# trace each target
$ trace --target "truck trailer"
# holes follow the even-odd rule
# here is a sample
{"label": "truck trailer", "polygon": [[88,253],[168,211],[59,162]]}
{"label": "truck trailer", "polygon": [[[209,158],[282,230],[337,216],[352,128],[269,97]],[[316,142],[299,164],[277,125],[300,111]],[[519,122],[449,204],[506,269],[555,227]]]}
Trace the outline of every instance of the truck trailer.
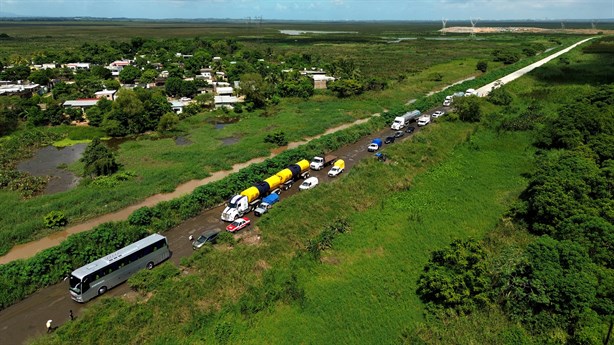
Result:
{"label": "truck trailer", "polygon": [[414,110],[406,113],[403,115],[395,118],[391,126],[391,129],[395,130],[399,130],[403,128],[408,125],[413,120],[417,118],[422,114],[419,110]]}
{"label": "truck trailer", "polygon": [[274,193],[279,194],[282,190],[286,190],[292,187],[293,183],[301,179],[305,179],[309,177],[309,162],[306,160],[303,160],[291,165],[263,181],[258,182],[241,192],[241,193],[230,198],[221,216],[221,220],[231,222],[249,212],[257,206],[261,202],[264,197]]}

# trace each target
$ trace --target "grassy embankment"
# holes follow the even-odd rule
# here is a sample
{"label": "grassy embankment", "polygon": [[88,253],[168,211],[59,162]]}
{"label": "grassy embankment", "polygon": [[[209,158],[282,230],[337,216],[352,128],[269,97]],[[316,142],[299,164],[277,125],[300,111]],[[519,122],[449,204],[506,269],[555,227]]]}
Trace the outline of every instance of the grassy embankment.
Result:
{"label": "grassy embankment", "polygon": [[[199,252],[185,262],[184,274],[164,279],[162,274],[170,267],[152,271],[149,280],[157,285],[157,289],[131,300],[103,298],[93,304],[80,319],[61,328],[52,337],[39,339],[35,343],[61,343],[67,341],[114,343],[186,343],[222,341],[233,343],[282,343],[295,342],[318,343],[372,343],[393,342],[402,328],[421,319],[422,307],[415,294],[415,282],[431,250],[442,247],[453,238],[473,236],[480,237],[494,226],[502,213],[526,183],[520,175],[527,170],[531,157],[526,134],[496,134],[482,129],[474,133],[474,125],[441,122],[428,128],[409,141],[386,148],[391,160],[386,164],[371,160],[361,162],[347,175],[307,193],[301,193],[280,203],[249,235],[262,234],[261,242],[243,241],[233,246],[221,245]],[[352,230],[334,240],[334,249],[324,252],[321,265],[295,253],[304,251],[304,242],[317,235],[322,228],[339,217],[347,219]],[[255,297],[277,295],[287,284],[305,292],[302,302]]]}
{"label": "grassy embankment", "polygon": [[[367,51],[361,61],[373,61],[376,66],[383,63],[376,53],[392,56],[405,49],[407,58],[397,61],[401,72],[412,66],[417,70],[405,80],[393,82],[389,89],[381,92],[370,92],[355,98],[341,100],[326,94],[316,95],[311,100],[284,99],[281,104],[268,110],[266,117],[259,113],[242,115],[242,120],[221,130],[215,130],[206,120],[207,115],[201,115],[188,119],[180,124],[179,128],[193,143],[187,146],[176,146],[172,139],[128,141],[120,146],[117,157],[126,170],[137,172],[138,178],[118,184],[111,189],[84,185],[67,192],[24,200],[14,193],[0,191],[0,209],[12,211],[0,217],[1,251],[6,251],[14,244],[42,236],[53,230],[45,230],[42,225],[43,216],[54,210],[61,210],[68,216],[69,222],[73,224],[96,215],[113,211],[156,193],[172,191],[177,184],[192,179],[205,178],[209,172],[228,168],[234,164],[267,154],[272,146],[261,141],[267,131],[284,131],[291,142],[320,133],[328,128],[379,112],[386,108],[402,106],[408,99],[416,98],[430,90],[437,89],[474,73],[475,59],[477,45],[469,43],[469,49],[460,49],[451,54],[450,45],[461,47],[459,42],[443,44],[438,41],[407,41],[399,45],[380,45]],[[504,46],[511,42],[494,40],[491,45],[480,42],[483,47],[478,55],[487,60],[491,48]],[[360,51],[364,45],[338,45],[347,53]],[[238,138],[239,142],[225,147],[219,140],[230,137]],[[428,59],[435,56],[449,60],[438,65]],[[444,78],[440,81],[432,80],[432,73],[441,73]],[[331,54],[335,47],[329,45],[322,54]],[[80,140],[83,133],[74,130],[73,135]],[[79,171],[79,164],[69,167],[74,171]]]}

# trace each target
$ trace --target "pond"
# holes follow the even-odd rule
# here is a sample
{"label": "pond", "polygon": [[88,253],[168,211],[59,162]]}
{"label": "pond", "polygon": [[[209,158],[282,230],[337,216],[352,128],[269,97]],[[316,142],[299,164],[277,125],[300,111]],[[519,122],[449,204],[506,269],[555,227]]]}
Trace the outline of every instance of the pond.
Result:
{"label": "pond", "polygon": [[36,152],[33,157],[18,164],[17,167],[18,171],[26,172],[34,176],[52,176],[43,193],[46,194],[51,194],[70,190],[78,185],[80,178],[68,170],[58,168],[58,166],[70,164],[76,161],[81,157],[87,146],[86,142],[62,148],[57,148],[53,146],[47,146],[40,149]]}

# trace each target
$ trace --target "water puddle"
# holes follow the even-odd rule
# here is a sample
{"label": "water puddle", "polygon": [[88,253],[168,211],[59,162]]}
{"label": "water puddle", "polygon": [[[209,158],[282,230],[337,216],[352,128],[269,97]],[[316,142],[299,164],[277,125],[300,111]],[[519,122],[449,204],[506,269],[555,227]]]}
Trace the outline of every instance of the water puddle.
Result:
{"label": "water puddle", "polygon": [[184,136],[177,136],[179,137],[175,137],[174,141],[177,146],[183,146],[187,145],[192,144],[192,141],[191,141],[187,138]]}
{"label": "water puddle", "polygon": [[46,194],[51,194],[70,190],[78,185],[80,178],[68,170],[57,168],[60,166],[70,164],[76,161],[81,157],[87,146],[86,142],[66,147],[58,148],[51,146],[47,146],[40,149],[35,153],[33,157],[18,164],[17,167],[18,171],[26,172],[34,176],[52,176],[43,193]]}
{"label": "water puddle", "polygon": [[236,137],[226,137],[228,138],[224,138],[220,139],[225,146],[234,144],[240,141],[240,138]]}

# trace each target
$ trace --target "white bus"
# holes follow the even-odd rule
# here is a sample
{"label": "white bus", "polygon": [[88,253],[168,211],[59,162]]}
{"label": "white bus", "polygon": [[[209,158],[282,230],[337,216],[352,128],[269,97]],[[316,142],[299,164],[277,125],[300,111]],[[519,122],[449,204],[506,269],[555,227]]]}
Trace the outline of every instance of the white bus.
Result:
{"label": "white bus", "polygon": [[143,268],[151,269],[156,265],[169,258],[171,253],[169,249],[166,237],[157,234],[153,234],[127,246],[115,252],[77,269],[72,272],[69,278],[69,291],[73,300],[83,303],[99,295],[103,294],[108,290],[125,281],[132,275]]}

